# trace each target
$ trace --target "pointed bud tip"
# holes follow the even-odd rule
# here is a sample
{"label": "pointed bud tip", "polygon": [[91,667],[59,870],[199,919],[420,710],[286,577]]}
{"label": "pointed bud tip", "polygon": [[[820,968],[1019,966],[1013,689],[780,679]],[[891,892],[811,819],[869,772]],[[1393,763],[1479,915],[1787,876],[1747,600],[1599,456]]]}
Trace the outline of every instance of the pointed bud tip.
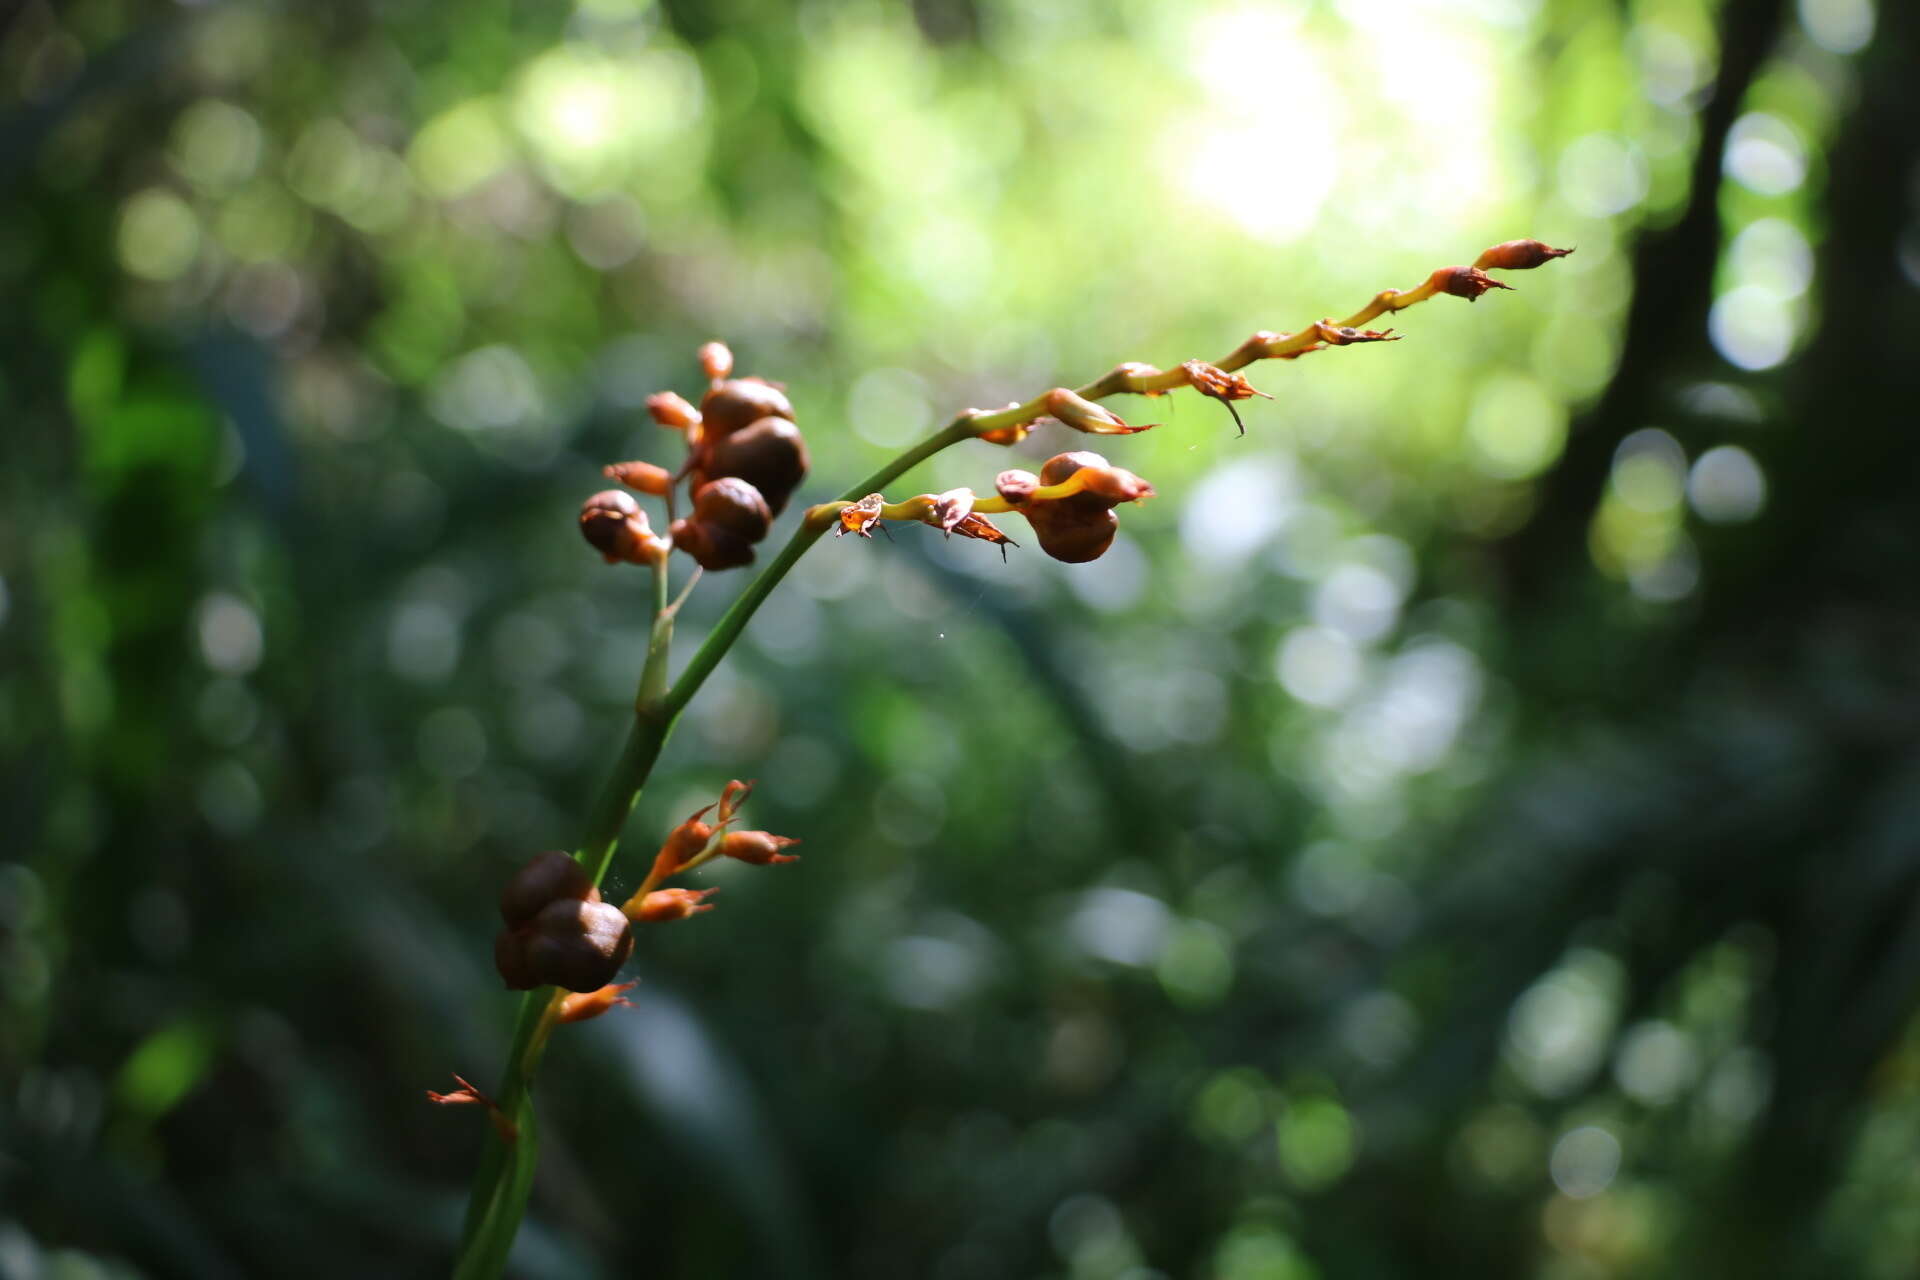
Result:
{"label": "pointed bud tip", "polygon": [[676,393],[665,391],[649,396],[645,403],[648,413],[658,425],[671,429],[684,430],[699,423],[702,417],[694,406]]}
{"label": "pointed bud tip", "polygon": [[725,379],[731,372],[734,364],[733,354],[723,342],[712,341],[702,345],[698,350],[697,357],[703,371],[710,380],[717,380]]}
{"label": "pointed bud tip", "polygon": [[1474,265],[1478,268],[1524,270],[1536,268],[1550,261],[1574,253],[1573,249],[1555,249],[1535,239],[1520,239],[1497,244],[1484,251]]}
{"label": "pointed bud tip", "polygon": [[609,464],[603,468],[603,475],[633,489],[653,496],[664,497],[672,486],[672,473],[662,467],[641,460]]}
{"label": "pointed bud tip", "polygon": [[584,1021],[601,1016],[618,1006],[632,1006],[632,1001],[625,999],[623,993],[639,984],[637,979],[623,983],[604,985],[592,991],[569,994],[562,998],[558,1015],[559,1021],[568,1023]]}

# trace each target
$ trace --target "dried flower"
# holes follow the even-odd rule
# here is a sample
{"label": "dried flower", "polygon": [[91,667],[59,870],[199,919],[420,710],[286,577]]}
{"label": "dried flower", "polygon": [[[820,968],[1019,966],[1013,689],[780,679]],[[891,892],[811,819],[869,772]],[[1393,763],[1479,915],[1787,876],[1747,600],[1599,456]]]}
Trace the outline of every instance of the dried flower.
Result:
{"label": "dried flower", "polygon": [[1271,396],[1254,388],[1244,376],[1226,371],[1198,360],[1187,360],[1180,366],[1188,375],[1191,385],[1202,395],[1219,400],[1228,408],[1241,434],[1245,435],[1245,426],[1232,402],[1258,395],[1271,400]]}
{"label": "dried flower", "polygon": [[843,536],[850,531],[862,537],[872,538],[871,528],[881,520],[885,501],[883,494],[873,493],[841,509],[838,515],[839,526],[836,530],[836,536]]}
{"label": "dried flower", "polygon": [[498,1106],[487,1095],[462,1077],[454,1073],[453,1078],[461,1087],[452,1093],[441,1093],[430,1090],[426,1091],[427,1099],[433,1103],[443,1105],[483,1105],[489,1107]]}
{"label": "dried flower", "polygon": [[924,495],[919,501],[926,505],[926,513],[917,517],[950,536],[954,534],[1000,546],[1004,559],[1007,547],[1019,545],[990,521],[974,511],[976,497],[971,489],[957,488],[938,495]]}
{"label": "dried flower", "polygon": [[1491,289],[1509,289],[1513,288],[1489,276],[1478,267],[1456,266],[1438,269],[1429,278],[1428,283],[1437,291],[1464,298],[1472,301]]}
{"label": "dried flower", "polygon": [[698,890],[679,888],[658,889],[647,893],[631,914],[633,919],[642,923],[661,923],[688,918],[695,914],[712,910],[714,905],[703,901],[718,890],[712,887]]}
{"label": "dried flower", "polygon": [[456,1074],[452,1077],[461,1088],[453,1092],[443,1093],[427,1090],[426,1095],[429,1102],[441,1105],[479,1105],[486,1108],[489,1118],[502,1139],[509,1144],[517,1141],[517,1127],[506,1116],[496,1102],[465,1079]]}
{"label": "dried flower", "polygon": [[1067,426],[1089,434],[1116,435],[1132,434],[1151,429],[1156,424],[1130,425],[1110,411],[1066,388],[1055,388],[1043,397],[1046,412]]}
{"label": "dried flower", "polygon": [[797,856],[781,854],[780,850],[800,843],[797,839],[780,836],[764,831],[737,831],[728,833],[723,837],[720,847],[720,855],[756,865],[766,865],[798,861]]}
{"label": "dried flower", "polygon": [[1532,239],[1510,240],[1493,246],[1482,253],[1474,264],[1475,268],[1521,270],[1536,268],[1551,260],[1571,254],[1575,250],[1552,248],[1540,241]]}
{"label": "dried flower", "polygon": [[949,535],[972,514],[976,496],[970,488],[957,488],[932,496],[929,522]]}
{"label": "dried flower", "polygon": [[1004,557],[1006,547],[1019,545],[983,516],[974,512],[975,497],[971,489],[959,488],[938,495],[922,494],[894,504],[887,504],[882,494],[873,494],[838,509],[836,537],[851,532],[863,537],[872,537],[871,530],[883,520],[911,521],[930,525],[949,535],[955,534],[1001,546]]}
{"label": "dried flower", "polygon": [[[1396,341],[1401,340],[1391,329],[1383,330],[1361,329],[1350,326],[1336,325],[1329,321],[1323,320],[1316,323],[1313,328],[1318,341],[1331,346],[1340,346],[1362,343]],[[1494,286],[1500,287],[1497,281],[1490,281]]]}
{"label": "dried flower", "polygon": [[754,779],[745,781],[735,779],[729,781],[725,786],[717,807],[716,826],[724,826],[732,821],[737,811],[750,796],[755,783]]}
{"label": "dried flower", "polygon": [[558,1014],[558,1021],[570,1023],[584,1021],[601,1016],[617,1006],[631,1006],[632,1002],[624,997],[623,993],[638,985],[638,980],[624,983],[604,985],[594,991],[571,994],[562,998]]}

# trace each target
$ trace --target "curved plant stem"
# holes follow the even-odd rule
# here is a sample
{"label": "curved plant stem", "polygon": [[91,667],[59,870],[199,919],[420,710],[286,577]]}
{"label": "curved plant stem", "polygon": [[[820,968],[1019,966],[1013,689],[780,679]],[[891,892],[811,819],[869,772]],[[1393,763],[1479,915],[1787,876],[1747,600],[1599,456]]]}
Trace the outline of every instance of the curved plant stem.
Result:
{"label": "curved plant stem", "polygon": [[[575,854],[596,885],[604,878],[625,824],[679,716],[740,635],[764,600],[829,526],[806,520],[718,621],[677,681],[667,687],[667,666],[677,606],[668,605],[665,567],[654,572],[654,619],[632,725],[618,761],[590,811],[585,838]],[[516,1133],[512,1142],[490,1131],[473,1183],[454,1280],[492,1280],[503,1272],[530,1193],[537,1156],[537,1130],[530,1089],[558,1010],[559,991],[549,987],[528,992],[523,998],[497,1103]],[[922,441],[852,488],[844,502],[878,490],[927,458],[976,434],[963,418]]]}
{"label": "curved plant stem", "polygon": [[[1545,252],[1544,256],[1517,263],[1495,245],[1471,268],[1442,268],[1413,290],[1385,290],[1343,321],[1323,320],[1288,335],[1258,331],[1211,367],[1192,360],[1165,372],[1145,364],[1125,363],[1074,393],[1062,387],[991,413],[968,411],[804,519],[787,542],[716,623],[676,682],[666,682],[676,602],[669,604],[666,566],[655,566],[653,586],[654,618],[632,726],[615,767],[590,811],[585,839],[574,855],[597,885],[603,879],[625,824],[678,718],[742,633],[762,602],[834,522],[824,517],[885,487],[917,464],[958,442],[992,433],[1021,432],[1038,419],[1082,401],[1122,394],[1157,395],[1186,385],[1224,402],[1238,396],[1221,392],[1220,377],[1263,359],[1290,359],[1328,347],[1391,339],[1391,331],[1362,330],[1355,327],[1446,292],[1469,298],[1497,285],[1480,268],[1527,269],[1568,252],[1521,241]],[[559,991],[543,987],[524,996],[498,1102],[513,1138],[490,1134],[475,1178],[455,1272],[456,1280],[491,1280],[503,1273],[530,1192],[538,1143],[530,1087],[558,1012]]]}
{"label": "curved plant stem", "polygon": [[[765,599],[810,547],[826,532],[830,525],[804,520],[783,548],[719,620],[665,698],[669,716],[676,718],[711,674]],[[919,463],[952,445],[976,436],[972,422],[961,418],[902,454],[840,496],[847,503],[881,489]]]}

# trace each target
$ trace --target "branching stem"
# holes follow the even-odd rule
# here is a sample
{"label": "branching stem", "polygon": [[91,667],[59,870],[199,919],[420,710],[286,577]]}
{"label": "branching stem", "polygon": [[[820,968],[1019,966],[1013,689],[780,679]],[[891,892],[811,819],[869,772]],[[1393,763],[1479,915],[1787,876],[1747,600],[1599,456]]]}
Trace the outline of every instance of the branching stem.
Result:
{"label": "branching stem", "polygon": [[[632,724],[618,760],[590,810],[585,836],[575,855],[596,886],[603,880],[624,827],[660,753],[683,711],[743,632],[756,611],[810,547],[835,525],[839,510],[883,489],[915,466],[952,445],[998,432],[1003,441],[1049,413],[1048,398],[1074,394],[1087,401],[1123,393],[1155,395],[1195,384],[1195,378],[1233,372],[1263,358],[1290,359],[1322,347],[1386,340],[1390,334],[1357,328],[1383,314],[1404,309],[1448,289],[1449,274],[1489,266],[1537,265],[1493,261],[1503,246],[1495,246],[1472,268],[1442,269],[1414,290],[1385,290],[1343,322],[1323,320],[1290,335],[1258,331],[1212,367],[1192,363],[1164,371],[1145,364],[1126,363],[1070,394],[1059,388],[995,412],[967,411],[845,492],[838,501],[813,506],[788,541],[718,620],[676,681],[668,683],[673,624],[686,592],[669,604],[666,562],[652,565],[653,620]],[[498,1101],[512,1138],[490,1130],[475,1177],[454,1274],[457,1280],[496,1280],[503,1272],[531,1190],[538,1139],[530,1088],[565,993],[549,986],[528,992],[522,999]],[[975,509],[999,510],[1005,503],[989,498]],[[670,521],[674,499],[671,487],[667,496]],[[1479,274],[1480,288],[1496,286]]]}

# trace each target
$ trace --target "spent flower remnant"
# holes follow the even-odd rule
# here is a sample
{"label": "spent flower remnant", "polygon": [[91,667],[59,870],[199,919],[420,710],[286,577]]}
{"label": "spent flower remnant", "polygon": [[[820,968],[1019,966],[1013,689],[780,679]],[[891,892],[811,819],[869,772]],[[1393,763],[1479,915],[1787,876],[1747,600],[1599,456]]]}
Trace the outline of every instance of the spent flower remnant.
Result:
{"label": "spent flower remnant", "polygon": [[[1440,268],[1411,290],[1385,290],[1344,320],[1321,319],[1289,334],[1258,330],[1217,362],[1188,358],[1167,369],[1129,360],[1080,388],[1057,387],[994,411],[969,409],[835,500],[810,506],[783,548],[743,590],[670,685],[667,674],[676,613],[703,571],[745,567],[808,475],[811,460],[792,405],[780,383],[734,374],[734,354],[718,341],[701,346],[696,357],[708,384],[696,405],[672,390],[652,395],[645,405],[655,424],[685,436],[686,458],[676,470],[644,460],[611,464],[604,474],[624,487],[591,495],[578,514],[582,536],[610,564],[641,565],[652,575],[654,616],[625,749],[592,814],[578,851],[539,853],[512,877],[501,895],[495,963],[507,987],[526,991],[498,1102],[464,1082],[457,1093],[428,1095],[437,1103],[482,1105],[493,1119],[495,1134],[477,1171],[456,1274],[464,1280],[501,1275],[533,1180],[531,1083],[554,1026],[598,1016],[622,1005],[632,984],[612,981],[636,945],[634,927],[683,920],[712,911],[712,890],[665,885],[719,857],[760,866],[794,862],[792,837],[733,829],[753,784],[737,780],[668,833],[639,887],[618,907],[602,900],[598,887],[633,807],[680,715],[784,575],[829,529],[866,538],[890,521],[917,523],[1007,549],[1020,545],[988,517],[1017,514],[1027,522],[1042,553],[1070,564],[1096,560],[1114,544],[1120,506],[1154,497],[1153,484],[1095,452],[1058,452],[1033,471],[1002,469],[986,497],[964,487],[888,502],[883,490],[928,457],[969,440],[1009,446],[1052,424],[1094,436],[1126,437],[1158,425],[1130,423],[1097,401],[1123,394],[1156,397],[1185,387],[1222,404],[1245,435],[1236,402],[1264,395],[1239,371],[1262,359],[1290,360],[1328,348],[1399,340],[1394,330],[1366,328],[1373,320],[1442,294],[1470,299],[1506,286],[1488,272],[1534,269],[1572,251],[1515,239],[1489,248],[1471,265]],[[699,566],[670,603],[668,585],[674,549]],[[636,495],[664,502],[666,533],[657,533]]]}

